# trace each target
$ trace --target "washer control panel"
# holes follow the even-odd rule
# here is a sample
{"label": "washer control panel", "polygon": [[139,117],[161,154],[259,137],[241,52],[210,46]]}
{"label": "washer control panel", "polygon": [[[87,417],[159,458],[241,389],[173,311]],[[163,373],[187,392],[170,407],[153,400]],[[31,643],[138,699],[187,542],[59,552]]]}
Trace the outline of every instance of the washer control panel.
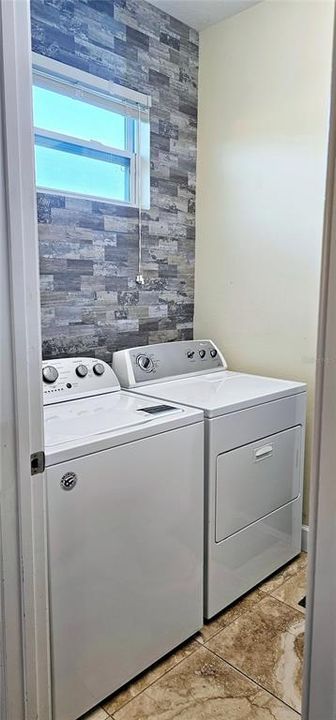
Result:
{"label": "washer control panel", "polygon": [[47,405],[82,397],[86,397],[119,390],[120,386],[115,374],[110,366],[105,362],[99,359],[91,358],[66,358],[43,361],[42,366],[43,404]]}
{"label": "washer control panel", "polygon": [[133,348],[114,353],[112,366],[122,386],[127,388],[153,381],[162,381],[183,376],[206,373],[226,369],[227,367],[225,360],[221,353],[211,340],[193,340],[158,344]]}

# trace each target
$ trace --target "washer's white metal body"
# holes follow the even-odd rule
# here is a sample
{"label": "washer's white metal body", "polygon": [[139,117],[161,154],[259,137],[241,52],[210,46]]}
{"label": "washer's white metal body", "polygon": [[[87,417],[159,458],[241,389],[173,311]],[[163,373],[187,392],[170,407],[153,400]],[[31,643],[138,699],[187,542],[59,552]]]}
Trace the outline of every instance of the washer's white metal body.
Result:
{"label": "washer's white metal body", "polygon": [[[87,358],[46,361],[42,368],[49,381],[43,383],[46,450],[46,477],[53,711],[56,720],[74,720],[201,628],[203,613],[203,414],[199,411],[170,404],[170,408],[149,414],[145,411],[158,406],[157,400],[122,391],[111,368],[104,363]],[[75,370],[84,365],[88,370],[86,377],[78,377]],[[103,375],[96,376],[93,369],[98,364],[103,367]]]}
{"label": "washer's white metal body", "polygon": [[253,587],[301,551],[302,492],[306,403],[306,384],[229,371],[221,353],[211,341],[203,340],[140,347],[114,353],[113,367],[122,385],[138,393],[150,392],[155,397],[203,409],[205,416],[205,483],[206,519],[205,542],[205,617],[210,618]]}

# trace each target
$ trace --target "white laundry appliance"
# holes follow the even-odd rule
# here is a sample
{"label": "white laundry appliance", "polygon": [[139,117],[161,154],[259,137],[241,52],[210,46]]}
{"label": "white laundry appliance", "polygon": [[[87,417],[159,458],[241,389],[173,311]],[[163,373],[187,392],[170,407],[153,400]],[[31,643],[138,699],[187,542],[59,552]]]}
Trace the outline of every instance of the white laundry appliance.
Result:
{"label": "white laundry appliance", "polygon": [[42,363],[45,430],[47,532],[53,713],[54,720],[74,720],[197,631],[203,624],[203,415],[201,411],[166,403],[122,391],[114,373],[106,363],[88,358],[71,358]]}
{"label": "white laundry appliance", "polygon": [[306,384],[229,371],[223,356],[213,342],[195,340],[158,344],[121,351],[114,354],[113,366],[122,386],[138,393],[148,393],[164,401],[176,402],[203,409],[205,417],[205,617],[210,618],[241,596],[300,552],[301,547],[302,497],[306,403]]}

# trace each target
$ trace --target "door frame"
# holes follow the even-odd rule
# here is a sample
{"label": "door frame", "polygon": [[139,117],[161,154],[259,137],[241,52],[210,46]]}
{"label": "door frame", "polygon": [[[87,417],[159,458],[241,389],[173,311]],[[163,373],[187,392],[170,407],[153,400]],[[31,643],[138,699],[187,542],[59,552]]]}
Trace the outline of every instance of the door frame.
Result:
{"label": "door frame", "polygon": [[334,478],[336,463],[336,444],[335,440],[336,418],[336,189],[336,37],[334,25],[331,89],[331,105],[322,260],[318,339],[314,425],[314,440],[311,483],[307,614],[306,621],[303,707],[302,720],[333,720],[336,716],[336,575],[333,568],[336,545],[336,524],[335,519],[336,497],[336,484]]}
{"label": "door frame", "polygon": [[[0,30],[2,41],[0,50],[1,136],[0,159],[3,159],[4,177],[0,175],[1,271],[1,338],[5,339],[1,373],[2,388],[8,420],[6,443],[1,443],[1,471],[7,482],[0,484],[0,568],[1,576],[0,605],[0,630],[5,657],[0,657],[0,678],[4,686],[1,709],[6,720],[51,720],[50,668],[44,474],[30,475],[30,454],[43,449],[42,399],[40,370],[41,348],[37,229],[33,142],[30,14],[28,0],[0,0]],[[336,364],[336,166],[336,58],[334,41],[333,62],[332,106],[323,253],[318,351],[314,454],[311,499],[309,586],[306,637],[303,720],[332,719],[336,712],[335,670],[336,648],[336,577],[331,571],[336,545],[336,526],[334,515],[336,504],[336,484],[332,481],[336,462],[336,445],[333,430],[336,426],[336,385],[334,381]]]}
{"label": "door frame", "polygon": [[14,389],[12,371],[12,347],[10,312],[9,263],[7,239],[7,220],[5,200],[5,192],[2,121],[2,116],[0,111],[0,343],[1,351],[0,374],[1,441],[0,446],[0,718],[23,718],[23,688],[20,589],[18,517],[16,479],[15,446]]}
{"label": "door frame", "polygon": [[[4,165],[4,184],[2,199],[6,214],[6,256],[8,323],[8,345],[6,357],[9,394],[13,409],[11,445],[12,461],[7,480],[7,492],[1,496],[1,521],[10,516],[14,528],[17,521],[16,556],[12,557],[16,570],[16,579],[5,573],[10,550],[9,537],[11,527],[2,527],[2,560],[6,598],[2,625],[5,642],[4,682],[7,687],[7,720],[37,720],[51,720],[48,601],[45,512],[45,486],[43,473],[31,475],[31,454],[44,450],[43,431],[41,369],[41,332],[37,225],[32,102],[32,76],[30,10],[28,0],[0,0],[0,29],[2,41],[0,51],[2,129],[2,145]],[[14,641],[10,635],[11,615],[10,600],[15,604],[19,600],[20,613],[16,621],[16,633],[21,629],[21,682],[18,682],[17,693],[21,700],[13,697],[11,662],[15,654]],[[1,321],[6,321],[2,310]]]}

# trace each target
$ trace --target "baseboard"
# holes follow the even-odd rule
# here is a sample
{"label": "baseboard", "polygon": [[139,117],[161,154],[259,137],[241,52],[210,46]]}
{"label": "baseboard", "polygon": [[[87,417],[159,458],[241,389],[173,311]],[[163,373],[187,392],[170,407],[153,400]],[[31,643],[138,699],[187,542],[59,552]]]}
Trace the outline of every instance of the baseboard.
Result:
{"label": "baseboard", "polygon": [[309,526],[305,525],[302,525],[301,542],[301,547],[303,552],[308,552],[308,542],[309,530]]}

